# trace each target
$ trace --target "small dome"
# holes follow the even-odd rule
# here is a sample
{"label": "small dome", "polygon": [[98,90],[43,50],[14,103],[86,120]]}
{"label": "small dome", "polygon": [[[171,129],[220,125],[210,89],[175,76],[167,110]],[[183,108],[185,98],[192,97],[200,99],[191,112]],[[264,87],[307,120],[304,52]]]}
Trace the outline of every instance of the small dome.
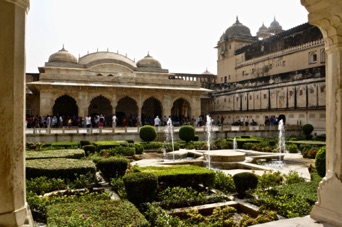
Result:
{"label": "small dome", "polygon": [[137,66],[140,68],[156,68],[161,69],[161,65],[159,61],[155,59],[151,56],[150,57],[149,52],[147,56],[146,56],[142,59],[137,62]]}
{"label": "small dome", "polygon": [[259,27],[258,33],[262,33],[267,32],[268,29],[267,28],[264,24],[264,22],[260,28]]}
{"label": "small dome", "polygon": [[225,38],[228,39],[235,37],[237,37],[246,36],[251,37],[251,33],[249,28],[248,27],[243,25],[243,24],[239,22],[238,17],[236,18],[236,22],[230,27],[226,30],[225,34]]}
{"label": "small dome", "polygon": [[209,71],[208,71],[207,67],[206,70],[201,74],[204,75],[214,75]]}
{"label": "small dome", "polygon": [[63,48],[57,52],[51,55],[49,58],[48,62],[66,62],[77,63],[77,58],[66,50],[64,49],[64,45]]}
{"label": "small dome", "polygon": [[270,36],[270,34],[267,27],[264,25],[264,22],[261,27],[259,29],[257,33],[257,37],[262,38],[266,38]]}
{"label": "small dome", "polygon": [[276,21],[276,18],[273,19],[275,20],[271,23],[269,29],[268,27],[269,32],[276,33],[278,33],[282,31],[282,26],[278,23],[280,22]]}

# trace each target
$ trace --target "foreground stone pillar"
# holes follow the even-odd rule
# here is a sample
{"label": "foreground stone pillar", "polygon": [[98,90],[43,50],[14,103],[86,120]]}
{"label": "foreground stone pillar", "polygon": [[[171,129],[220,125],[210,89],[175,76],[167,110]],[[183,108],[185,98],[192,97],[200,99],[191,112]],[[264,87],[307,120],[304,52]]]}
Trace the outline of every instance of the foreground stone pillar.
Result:
{"label": "foreground stone pillar", "polygon": [[25,140],[24,131],[25,93],[25,26],[26,14],[29,3],[29,0],[0,0],[0,25],[1,29],[0,36],[0,128],[0,199],[0,226],[22,226],[27,216],[25,185],[24,144]]}
{"label": "foreground stone pillar", "polygon": [[342,80],[342,0],[302,0],[301,3],[305,6],[309,13],[309,23],[313,24],[319,27],[323,34],[326,52],[326,100],[328,100],[326,103],[326,152],[326,175],[320,183],[318,190],[318,200],[310,214],[312,218],[318,221],[332,224],[338,226],[342,226],[342,184],[341,180],[342,174],[342,92],[341,88]]}

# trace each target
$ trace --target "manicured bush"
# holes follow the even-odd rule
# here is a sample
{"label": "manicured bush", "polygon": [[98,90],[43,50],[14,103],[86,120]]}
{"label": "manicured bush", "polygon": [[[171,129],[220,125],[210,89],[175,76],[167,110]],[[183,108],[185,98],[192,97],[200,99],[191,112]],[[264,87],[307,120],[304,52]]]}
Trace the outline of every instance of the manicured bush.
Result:
{"label": "manicured bush", "polygon": [[98,168],[101,172],[103,177],[107,180],[111,179],[109,178],[119,177],[124,175],[127,169],[129,161],[127,158],[111,157],[104,159],[98,161],[97,166]]}
{"label": "manicured bush", "polygon": [[314,129],[313,125],[309,124],[304,124],[306,125],[303,125],[302,129],[306,137],[306,139],[310,139],[312,138],[311,133],[312,133]]}
{"label": "manicured bush", "polygon": [[135,173],[126,174],[123,178],[124,183],[127,195],[127,199],[131,202],[136,205],[147,202],[152,202],[154,199],[156,195],[158,186],[158,180],[157,176],[152,173],[137,172]]}
{"label": "manicured bush", "polygon": [[51,142],[53,143],[48,143],[44,144],[44,147],[52,147],[52,149],[55,148],[65,148],[63,149],[78,148],[79,146],[79,142]]}
{"label": "manicured bush", "polygon": [[47,226],[92,226],[96,227],[105,226],[138,226],[145,227],[149,226],[147,221],[144,217],[134,205],[127,201],[123,200],[95,200],[90,202],[88,201],[83,202],[65,203],[60,203],[52,205],[47,208]]}
{"label": "manicured bush", "polygon": [[100,151],[104,149],[109,149],[117,147],[125,143],[128,143],[125,141],[96,141],[98,142],[94,142],[94,144],[96,148],[97,151]]}
{"label": "manicured bush", "polygon": [[319,175],[319,176],[324,177],[326,173],[326,147],[322,147],[317,153],[316,155],[315,162],[315,166]]}
{"label": "manicured bush", "polygon": [[251,150],[253,148],[254,144],[255,143],[244,143],[243,145],[243,149],[247,150]]}
{"label": "manicured bush", "polygon": [[55,150],[35,151],[27,151],[26,154],[26,160],[34,159],[38,159],[57,158],[66,158],[79,159],[84,157],[85,156],[85,152],[81,149],[60,149],[59,150]]}
{"label": "manicured bush", "polygon": [[215,172],[206,168],[190,165],[185,166],[172,166],[168,167],[160,166],[156,166],[138,167],[137,170],[142,172],[153,173],[158,177],[158,182],[160,187],[163,188],[180,186],[181,187],[191,187],[198,188],[198,185],[204,185],[205,187],[212,188],[215,180]]}
{"label": "manicured bush", "polygon": [[319,141],[326,141],[326,134],[319,134],[321,135],[317,135],[314,139],[314,140]]}
{"label": "manicured bush", "polygon": [[254,189],[257,187],[258,183],[258,178],[255,174],[248,172],[242,172],[234,175],[233,178],[236,190],[239,195],[240,196],[244,197],[246,195],[246,191],[250,189]]}
{"label": "manicured bush", "polygon": [[299,150],[296,144],[287,144],[286,146],[286,150],[290,153],[298,153]]}
{"label": "manicured bush", "polygon": [[143,146],[145,151],[148,150],[156,150],[161,149],[164,143],[162,142],[141,142],[140,144]]}
{"label": "manicured bush", "polygon": [[52,159],[35,159],[26,161],[26,178],[29,179],[36,178],[41,176],[45,176],[49,178],[61,178],[66,180],[70,180],[72,181],[82,174],[85,175],[89,173],[94,174],[96,169],[95,164],[90,160],[69,159],[63,158],[56,158]]}
{"label": "manicured bush", "polygon": [[186,125],[182,126],[179,130],[179,138],[184,141],[187,142],[192,141],[194,139],[195,135],[195,130],[192,126],[188,125]]}
{"label": "manicured bush", "polygon": [[117,147],[109,149],[105,149],[101,150],[100,154],[106,154],[108,156],[131,156],[135,154],[135,147],[119,146],[117,146]]}
{"label": "manicured bush", "polygon": [[91,145],[91,142],[87,140],[81,140],[80,143],[80,148],[82,148],[82,147],[87,145]]}
{"label": "manicured bush", "polygon": [[150,142],[154,140],[157,136],[157,133],[154,127],[149,125],[145,125],[140,128],[139,135],[142,140],[146,142]]}
{"label": "manicured bush", "polygon": [[94,154],[96,151],[96,147],[93,145],[84,145],[83,148],[85,152],[85,153],[87,156],[91,154]]}

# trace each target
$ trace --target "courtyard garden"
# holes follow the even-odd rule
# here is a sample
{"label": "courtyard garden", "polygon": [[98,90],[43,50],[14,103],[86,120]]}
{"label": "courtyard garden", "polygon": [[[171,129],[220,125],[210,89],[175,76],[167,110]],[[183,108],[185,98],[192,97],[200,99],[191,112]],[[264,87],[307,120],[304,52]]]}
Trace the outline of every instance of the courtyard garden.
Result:
{"label": "courtyard garden", "polygon": [[[310,173],[310,179],[305,179],[296,171],[284,173],[276,169],[264,171],[258,174],[253,170],[230,174],[222,169],[211,169],[196,165],[159,165],[139,165],[139,162],[150,158],[162,160],[165,154],[179,149],[196,150],[208,150],[208,141],[199,141],[197,136],[184,136],[180,133],[181,140],[173,143],[155,142],[148,128],[148,135],[141,135],[143,142],[129,140],[125,141],[86,141],[43,143],[26,143],[26,176],[27,200],[35,222],[48,226],[213,226],[247,226],[287,218],[300,217],[308,215],[317,199],[317,187],[325,173],[325,148],[324,135],[313,138],[302,138],[290,137],[286,138],[287,149],[288,153],[301,154],[303,163]],[[235,140],[238,149],[277,153],[278,138],[254,138],[245,136],[241,138],[216,139],[210,142],[210,149],[217,150],[233,149]],[[186,135],[192,134],[191,129],[184,129]]]}

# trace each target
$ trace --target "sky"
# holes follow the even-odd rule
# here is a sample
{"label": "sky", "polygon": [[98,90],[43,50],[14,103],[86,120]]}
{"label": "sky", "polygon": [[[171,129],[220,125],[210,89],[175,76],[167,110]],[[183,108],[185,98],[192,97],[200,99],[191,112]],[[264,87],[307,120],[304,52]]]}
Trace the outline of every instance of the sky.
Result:
{"label": "sky", "polygon": [[163,69],[167,69],[173,73],[191,73],[198,74],[203,73],[206,69],[215,74],[217,73],[217,51],[215,47],[220,37],[229,27],[235,23],[237,15],[240,22],[251,30],[253,37],[264,22],[267,28],[275,18],[285,30],[292,28],[307,22],[307,10],[300,4],[300,0],[206,0],[54,0],[30,0],[30,9],[27,16],[26,35],[26,72],[34,73],[48,61],[49,56],[63,47],[76,57],[99,51],[106,51],[117,52],[128,57],[136,62],[149,54],[160,62]]}

